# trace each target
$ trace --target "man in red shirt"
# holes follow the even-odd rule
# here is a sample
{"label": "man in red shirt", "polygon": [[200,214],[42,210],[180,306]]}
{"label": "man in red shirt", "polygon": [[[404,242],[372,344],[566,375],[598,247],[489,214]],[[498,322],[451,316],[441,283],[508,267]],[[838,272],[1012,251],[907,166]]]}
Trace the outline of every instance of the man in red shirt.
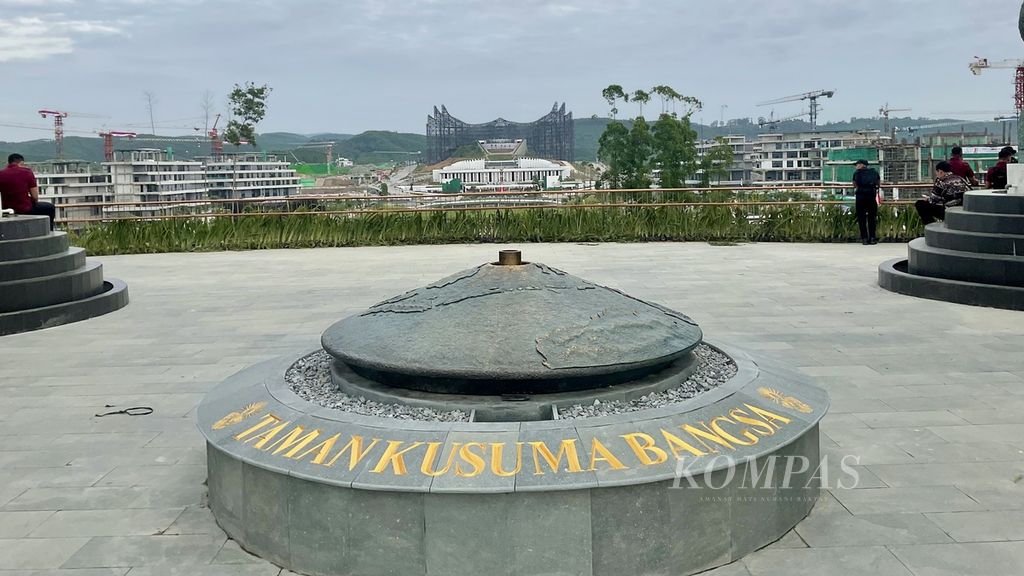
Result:
{"label": "man in red shirt", "polygon": [[968,163],[963,160],[963,152],[962,147],[958,146],[951,149],[951,157],[948,162],[952,168],[952,173],[966,180],[972,187],[976,187],[980,186],[973,170]]}
{"label": "man in red shirt", "polygon": [[986,176],[987,187],[991,189],[1005,189],[1008,183],[1007,168],[1007,164],[1017,162],[1014,158],[1016,150],[1010,146],[1006,146],[999,152],[997,164],[988,170]]}
{"label": "man in red shirt", "polygon": [[38,201],[39,189],[33,172],[23,165],[24,157],[17,153],[9,155],[7,168],[0,170],[0,199],[4,208],[13,209],[16,214],[45,215],[49,217],[52,231],[54,226],[55,208],[52,203]]}

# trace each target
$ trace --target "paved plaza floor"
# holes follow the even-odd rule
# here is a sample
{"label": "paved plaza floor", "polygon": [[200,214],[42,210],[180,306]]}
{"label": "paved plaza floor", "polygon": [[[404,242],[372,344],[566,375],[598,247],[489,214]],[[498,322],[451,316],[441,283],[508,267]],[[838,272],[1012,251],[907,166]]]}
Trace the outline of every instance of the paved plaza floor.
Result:
{"label": "paved plaza floor", "polygon": [[[520,245],[525,257],[687,313],[700,323],[709,342],[725,342],[785,361],[831,392],[832,406],[822,425],[822,451],[836,468],[843,455],[859,458],[857,486],[827,490],[811,515],[782,540],[738,562],[708,573],[714,576],[808,576],[869,574],[875,576],[967,576],[1024,574],[1024,314],[920,300],[882,291],[876,284],[876,267],[880,261],[906,254],[906,244],[872,246],[784,244],[713,246],[701,243]],[[0,576],[188,576],[278,575],[281,570],[240,550],[216,525],[205,503],[205,449],[194,423],[194,409],[206,391],[231,374],[258,361],[318,346],[319,334],[333,322],[385,298],[495,258],[499,245],[470,245],[146,255],[101,258],[107,273],[129,283],[132,303],[122,311],[90,321],[0,339]],[[133,406],[152,406],[153,415],[94,417],[98,413]]]}

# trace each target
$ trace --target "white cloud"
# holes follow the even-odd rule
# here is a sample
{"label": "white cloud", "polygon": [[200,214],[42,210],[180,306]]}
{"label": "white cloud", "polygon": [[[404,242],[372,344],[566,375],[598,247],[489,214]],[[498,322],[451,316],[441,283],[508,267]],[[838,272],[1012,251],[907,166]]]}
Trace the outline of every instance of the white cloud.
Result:
{"label": "white cloud", "polygon": [[0,7],[47,8],[54,6],[65,6],[70,4],[74,4],[75,0],[0,0]]}
{"label": "white cloud", "polygon": [[[31,16],[0,19],[0,62],[23,60],[41,60],[58,55],[73,53],[76,37],[86,35],[110,35],[123,33],[120,23],[91,20],[75,20],[59,14],[53,14],[48,16]],[[25,2],[32,0],[17,0]]]}

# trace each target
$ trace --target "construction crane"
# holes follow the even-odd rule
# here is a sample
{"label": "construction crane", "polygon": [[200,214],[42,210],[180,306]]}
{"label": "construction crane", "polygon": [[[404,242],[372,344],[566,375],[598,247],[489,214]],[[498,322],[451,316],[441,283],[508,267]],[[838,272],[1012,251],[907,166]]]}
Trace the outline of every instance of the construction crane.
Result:
{"label": "construction crane", "polygon": [[893,130],[896,132],[915,132],[919,130],[957,126],[963,126],[986,122],[984,121],[950,121],[946,122],[942,122],[908,127],[897,127]]}
{"label": "construction crane", "polygon": [[805,111],[799,114],[783,118],[777,119],[774,118],[774,111],[768,118],[760,117],[758,120],[758,124],[759,128],[769,127],[769,132],[774,132],[778,124],[802,118],[807,116],[811,113],[809,111]]}
{"label": "construction crane", "polygon": [[113,138],[125,138],[132,139],[136,137],[138,133],[126,131],[115,131],[109,130],[97,133],[104,139],[104,157],[106,162],[112,162],[114,158]]}
{"label": "construction crane", "polygon": [[764,102],[758,104],[758,106],[764,106],[788,102],[807,100],[809,101],[809,114],[812,131],[816,131],[818,114],[820,110],[818,99],[823,97],[827,98],[831,98],[835,95],[835,90],[820,90],[781,98]]}
{"label": "construction crane", "polygon": [[89,118],[107,118],[104,116],[73,112],[62,111],[50,109],[41,109],[37,111],[44,119],[52,116],[54,123],[54,136],[56,147],[56,160],[63,160],[64,119],[70,116],[74,117]]}
{"label": "construction crane", "polygon": [[1010,144],[1010,134],[1012,133],[1010,129],[1010,123],[1018,121],[1018,117],[1010,115],[998,116],[994,118],[994,121],[1001,123],[1002,132],[1001,133],[1003,143]]}
{"label": "construction crane", "polygon": [[890,108],[888,103],[887,103],[879,109],[879,114],[883,119],[883,133],[890,134],[890,125],[889,121],[891,112],[908,112],[912,110],[909,108]]}
{"label": "construction crane", "polygon": [[969,68],[974,75],[979,75],[986,69],[1012,69],[1016,70],[1014,83],[1015,89],[1014,104],[1018,119],[1018,147],[1024,140],[1024,123],[1019,122],[1024,108],[1024,60],[1012,59],[997,61],[989,61],[988,59],[975,57],[975,60],[969,64]]}
{"label": "construction crane", "polygon": [[221,117],[220,113],[215,115],[215,120],[207,135],[211,141],[211,154],[215,159],[223,154],[223,142],[220,138],[220,135],[217,129],[217,126]]}

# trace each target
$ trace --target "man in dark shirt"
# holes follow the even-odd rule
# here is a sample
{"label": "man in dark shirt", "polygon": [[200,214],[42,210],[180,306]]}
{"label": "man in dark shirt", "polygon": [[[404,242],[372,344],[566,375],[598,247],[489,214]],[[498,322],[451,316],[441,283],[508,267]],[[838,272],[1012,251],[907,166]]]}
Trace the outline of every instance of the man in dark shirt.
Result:
{"label": "man in dark shirt", "polygon": [[962,147],[958,146],[951,149],[951,157],[948,162],[952,169],[952,173],[962,178],[966,181],[973,187],[978,187],[980,184],[976,178],[974,171],[968,163],[963,160],[963,152]]}
{"label": "man in dark shirt", "polygon": [[925,225],[930,224],[937,220],[944,220],[947,208],[962,205],[965,192],[970,189],[968,181],[953,172],[952,162],[939,162],[936,167],[936,177],[932,192],[915,203],[916,209]]}
{"label": "man in dark shirt", "polygon": [[876,233],[878,206],[877,196],[880,188],[880,177],[877,171],[869,167],[868,160],[859,160],[855,163],[856,169],[853,180],[855,191],[855,209],[863,245],[872,245],[878,243]]}
{"label": "man in dark shirt", "polygon": [[54,204],[38,201],[39,189],[33,172],[23,165],[24,157],[19,154],[11,154],[8,158],[8,164],[7,168],[0,170],[0,201],[4,208],[11,208],[16,214],[39,215],[45,215],[50,218],[51,231],[54,227],[55,209]]}
{"label": "man in dark shirt", "polygon": [[988,170],[986,174],[986,184],[989,189],[1005,189],[1007,185],[1007,164],[1015,161],[1013,157],[1016,153],[1015,149],[1007,145],[999,152],[998,161],[996,165]]}

